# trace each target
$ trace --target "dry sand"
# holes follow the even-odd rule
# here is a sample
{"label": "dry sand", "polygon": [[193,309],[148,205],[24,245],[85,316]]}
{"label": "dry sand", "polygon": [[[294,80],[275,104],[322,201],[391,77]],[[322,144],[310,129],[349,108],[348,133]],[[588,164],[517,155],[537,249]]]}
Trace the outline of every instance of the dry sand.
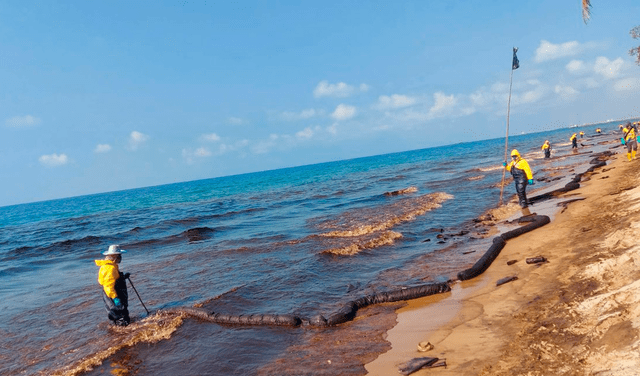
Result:
{"label": "dry sand", "polygon": [[[447,368],[420,369],[412,375],[640,375],[640,248],[638,244],[640,223],[640,160],[629,162],[624,154],[620,153],[609,160],[608,165],[583,178],[580,189],[565,194],[566,200],[579,197],[585,200],[572,202],[547,225],[508,241],[505,248],[487,271],[475,279],[454,284],[451,293],[414,300],[398,311],[398,324],[386,334],[392,349],[365,366],[370,375],[397,375],[399,366],[413,358],[427,356],[446,358]],[[550,262],[539,265],[526,264],[525,258],[539,255],[546,257]],[[428,340],[435,348],[427,352],[418,352],[417,343]],[[517,280],[496,287],[496,280],[516,274]],[[516,264],[506,265],[508,260],[517,260]]]}

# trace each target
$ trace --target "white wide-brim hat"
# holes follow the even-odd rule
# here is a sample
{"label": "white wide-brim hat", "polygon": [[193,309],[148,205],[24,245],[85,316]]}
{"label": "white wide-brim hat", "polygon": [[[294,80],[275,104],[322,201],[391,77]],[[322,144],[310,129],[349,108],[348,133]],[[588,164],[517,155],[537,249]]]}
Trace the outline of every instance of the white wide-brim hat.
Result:
{"label": "white wide-brim hat", "polygon": [[110,245],[107,251],[102,253],[104,255],[117,255],[128,252],[125,250],[121,249],[119,245]]}

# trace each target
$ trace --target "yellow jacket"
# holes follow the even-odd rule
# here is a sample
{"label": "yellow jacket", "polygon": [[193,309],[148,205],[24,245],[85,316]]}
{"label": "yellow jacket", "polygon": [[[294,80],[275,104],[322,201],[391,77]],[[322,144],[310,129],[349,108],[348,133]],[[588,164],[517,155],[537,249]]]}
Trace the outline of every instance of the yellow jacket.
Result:
{"label": "yellow jacket", "polygon": [[623,132],[626,136],[625,137],[625,141],[628,141],[632,139],[635,139],[636,135],[635,134],[634,128],[633,127],[625,128],[627,127],[623,128]]}
{"label": "yellow jacket", "polygon": [[570,138],[570,141],[573,141],[577,136],[578,135],[574,133]]}
{"label": "yellow jacket", "polygon": [[100,285],[102,285],[107,296],[112,299],[116,298],[117,294],[115,290],[115,282],[120,276],[118,264],[113,261],[109,260],[95,260],[96,265],[101,267],[100,268],[98,276],[98,281]]}
{"label": "yellow jacket", "polygon": [[548,149],[550,146],[550,144],[546,143],[544,143],[541,148],[543,150]]}
{"label": "yellow jacket", "polygon": [[[512,167],[514,167],[518,170],[522,170],[525,174],[527,180],[532,180],[533,176],[532,171],[528,163],[525,159],[521,158],[516,159],[518,160],[513,161],[509,164],[506,167],[507,171],[511,171]],[[519,174],[514,174],[517,175]]]}

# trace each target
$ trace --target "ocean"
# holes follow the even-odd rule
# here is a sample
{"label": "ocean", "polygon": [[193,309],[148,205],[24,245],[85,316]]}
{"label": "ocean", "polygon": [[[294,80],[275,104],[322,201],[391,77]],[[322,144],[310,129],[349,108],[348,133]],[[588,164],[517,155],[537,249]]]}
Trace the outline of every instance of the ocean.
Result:
{"label": "ocean", "polygon": [[[305,318],[330,314],[346,302],[371,293],[454,279],[457,272],[470,267],[487,249],[489,229],[477,219],[499,206],[504,142],[502,138],[334,162],[26,204],[0,207],[0,312],[0,375],[155,375],[366,374],[363,363],[385,350],[384,332],[393,326],[395,303],[370,308],[352,322],[329,328],[220,325],[174,314],[157,314],[160,309],[194,306],[230,314],[293,314]],[[588,168],[594,153],[614,148],[620,141],[616,122],[509,137],[509,150],[516,147],[531,165],[537,184],[528,188],[528,196],[557,188]],[[98,268],[94,262],[113,243],[127,250],[119,270],[131,273],[131,279],[149,315],[129,284],[129,308],[133,321],[126,329],[109,325],[97,281]],[[513,183],[507,173],[503,199],[515,207]],[[571,151],[570,135],[583,130],[586,134],[577,153]],[[547,138],[552,143],[552,159],[544,160],[540,147]],[[594,134],[597,127],[602,127],[602,135]]]}

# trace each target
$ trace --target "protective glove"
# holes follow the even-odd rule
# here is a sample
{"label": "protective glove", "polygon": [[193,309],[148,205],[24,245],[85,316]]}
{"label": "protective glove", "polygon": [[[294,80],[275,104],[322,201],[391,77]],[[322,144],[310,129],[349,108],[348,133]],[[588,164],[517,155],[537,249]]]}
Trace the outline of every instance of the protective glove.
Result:
{"label": "protective glove", "polygon": [[507,163],[505,162],[503,162],[503,167],[506,167],[507,165]]}
{"label": "protective glove", "polygon": [[123,276],[124,279],[129,279],[130,275],[130,273],[126,272],[128,273],[124,273]]}
{"label": "protective glove", "polygon": [[529,185],[534,185],[534,180],[533,179],[529,179],[528,182]]}
{"label": "protective glove", "polygon": [[621,141],[622,145],[625,145],[625,139],[623,138],[621,138]]}
{"label": "protective glove", "polygon": [[113,299],[114,305],[115,303],[115,308],[118,310],[122,310],[124,308],[119,298],[117,297]]}

